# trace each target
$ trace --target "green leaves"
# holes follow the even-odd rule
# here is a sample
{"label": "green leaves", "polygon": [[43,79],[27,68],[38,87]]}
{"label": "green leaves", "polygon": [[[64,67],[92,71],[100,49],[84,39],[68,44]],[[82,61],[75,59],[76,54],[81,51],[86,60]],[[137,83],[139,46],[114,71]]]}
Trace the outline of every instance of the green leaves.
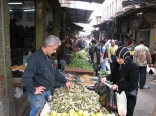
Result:
{"label": "green leaves", "polygon": [[104,78],[104,77],[108,76],[108,72],[107,71],[103,71],[102,70],[98,71],[98,73],[100,78]]}

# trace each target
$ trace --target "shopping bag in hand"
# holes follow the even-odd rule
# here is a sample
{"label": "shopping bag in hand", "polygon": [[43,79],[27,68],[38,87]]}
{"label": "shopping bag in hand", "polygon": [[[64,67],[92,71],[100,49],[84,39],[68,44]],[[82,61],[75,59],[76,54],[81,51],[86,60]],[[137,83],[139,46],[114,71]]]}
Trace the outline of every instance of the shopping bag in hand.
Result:
{"label": "shopping bag in hand", "polygon": [[127,112],[127,100],[126,95],[124,91],[120,92],[122,93],[115,92],[116,102],[117,100],[117,106],[118,114],[121,116],[126,116]]}
{"label": "shopping bag in hand", "polygon": [[113,110],[117,110],[116,100],[115,95],[115,93],[111,88],[108,95],[107,95],[106,108],[108,110],[112,111]]}
{"label": "shopping bag in hand", "polygon": [[153,75],[154,73],[152,69],[150,67],[149,74]]}
{"label": "shopping bag in hand", "polygon": [[109,89],[109,87],[99,81],[94,85],[93,90],[101,96],[102,95],[106,93],[107,93],[107,92]]}

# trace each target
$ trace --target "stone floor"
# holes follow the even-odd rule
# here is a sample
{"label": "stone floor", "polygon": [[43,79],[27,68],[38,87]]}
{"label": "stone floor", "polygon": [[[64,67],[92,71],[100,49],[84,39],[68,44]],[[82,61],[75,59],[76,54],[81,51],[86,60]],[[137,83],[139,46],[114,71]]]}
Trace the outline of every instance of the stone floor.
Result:
{"label": "stone floor", "polygon": [[147,75],[146,84],[150,86],[150,89],[137,89],[139,90],[138,92],[137,103],[134,111],[134,115],[132,116],[152,116],[152,114],[156,104],[156,80],[153,79],[153,76],[149,75]]}

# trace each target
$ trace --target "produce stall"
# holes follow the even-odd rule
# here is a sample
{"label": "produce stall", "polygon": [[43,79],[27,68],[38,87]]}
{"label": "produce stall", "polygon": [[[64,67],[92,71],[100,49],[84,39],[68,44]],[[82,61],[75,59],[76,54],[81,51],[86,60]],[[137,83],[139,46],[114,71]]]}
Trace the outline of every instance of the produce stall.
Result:
{"label": "produce stall", "polygon": [[[54,92],[53,96],[50,97],[49,102],[45,105],[40,114],[40,116],[115,116],[115,114],[106,110],[105,107],[102,107],[99,101],[99,95],[93,91],[89,90],[84,86],[73,83],[73,89],[70,91],[69,91],[64,87],[58,89]],[[46,106],[49,105],[49,107]]]}
{"label": "produce stall", "polygon": [[72,57],[72,62],[67,65],[65,69],[65,73],[70,73],[76,75],[88,74],[89,75],[95,76],[95,72],[92,65],[89,61],[90,60],[86,57],[87,55],[86,53],[81,51],[81,52],[74,53]]}
{"label": "produce stall", "polygon": [[[65,73],[62,73],[66,78],[68,81],[72,82],[72,90],[68,91],[65,87],[58,88],[54,90],[54,94],[51,96],[50,97],[48,101],[42,109],[42,110],[39,111],[38,116],[117,116],[115,112],[109,111],[104,107],[103,107],[99,101],[100,99],[98,94],[92,89],[88,89],[88,87],[94,87],[94,86],[97,82],[99,79],[99,77],[87,75],[88,74],[80,75],[73,75]],[[104,73],[100,72],[101,75],[104,75]]]}

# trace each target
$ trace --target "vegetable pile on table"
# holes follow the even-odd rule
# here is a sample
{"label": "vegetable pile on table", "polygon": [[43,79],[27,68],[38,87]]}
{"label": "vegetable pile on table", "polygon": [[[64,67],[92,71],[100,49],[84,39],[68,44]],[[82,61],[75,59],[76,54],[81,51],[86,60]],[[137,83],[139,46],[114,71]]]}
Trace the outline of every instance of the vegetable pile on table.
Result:
{"label": "vegetable pile on table", "polygon": [[68,67],[79,68],[89,70],[93,70],[93,66],[91,65],[92,64],[87,61],[88,58],[86,57],[81,53],[74,53],[72,58],[72,62],[68,64]]}
{"label": "vegetable pile on table", "polygon": [[70,91],[69,91],[64,87],[63,87],[56,91],[50,100],[50,104],[52,108],[52,111],[48,114],[44,115],[47,116],[105,116],[109,115],[110,116],[114,116],[112,113],[112,115],[103,107],[101,105],[99,101],[99,95],[93,91],[91,91],[87,89],[83,86],[75,84],[73,84],[73,89]]}

